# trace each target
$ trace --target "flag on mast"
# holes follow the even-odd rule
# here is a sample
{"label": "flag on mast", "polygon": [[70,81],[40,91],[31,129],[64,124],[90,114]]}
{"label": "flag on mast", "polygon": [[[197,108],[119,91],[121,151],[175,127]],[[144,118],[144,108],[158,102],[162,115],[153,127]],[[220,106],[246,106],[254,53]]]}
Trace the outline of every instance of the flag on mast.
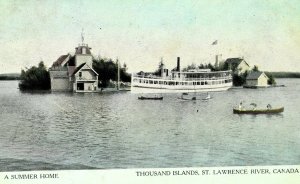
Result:
{"label": "flag on mast", "polygon": [[213,45],[217,45],[218,41],[219,40],[215,40],[212,44]]}

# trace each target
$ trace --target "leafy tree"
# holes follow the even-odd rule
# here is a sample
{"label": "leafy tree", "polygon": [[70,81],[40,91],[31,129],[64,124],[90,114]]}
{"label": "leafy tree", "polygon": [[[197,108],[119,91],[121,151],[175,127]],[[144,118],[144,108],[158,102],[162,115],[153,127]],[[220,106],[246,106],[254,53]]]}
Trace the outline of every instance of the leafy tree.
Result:
{"label": "leafy tree", "polygon": [[196,63],[191,63],[193,64],[186,66],[188,67],[183,68],[182,71],[186,71],[190,70],[195,69],[197,68],[195,64]]}
{"label": "leafy tree", "polygon": [[202,64],[201,64],[197,67],[200,69],[204,69],[206,67]]}
{"label": "leafy tree", "polygon": [[130,74],[126,72],[127,68],[123,68],[125,67],[121,68],[120,69],[120,80],[123,82],[131,82],[131,74]]}
{"label": "leafy tree", "polygon": [[224,63],[220,64],[220,68],[218,69],[223,70],[229,70],[230,69],[229,66],[228,62],[222,62]]}
{"label": "leafy tree", "polygon": [[162,58],[160,62],[159,63],[157,71],[156,69],[155,72],[153,74],[157,76],[161,76],[161,71],[164,66],[164,64]]}
{"label": "leafy tree", "polygon": [[272,74],[265,74],[267,75],[269,79],[268,80],[268,84],[271,85],[276,85],[276,83],[275,79]]}
{"label": "leafy tree", "polygon": [[49,73],[46,68],[42,60],[38,65],[38,67],[34,66],[29,69],[25,70],[27,71],[23,70],[22,69],[21,73],[19,86],[20,90],[24,91],[25,90],[49,90],[51,86],[50,83],[50,77]]}
{"label": "leafy tree", "polygon": [[256,66],[255,64],[252,70],[253,71],[259,71],[257,64]]}
{"label": "leafy tree", "polygon": [[211,70],[211,71],[215,71],[216,70],[214,66],[210,63],[207,65],[207,68]]}
{"label": "leafy tree", "polygon": [[236,86],[241,86],[245,84],[246,83],[246,79],[248,75],[248,72],[247,71],[239,75],[237,74],[233,74],[232,78],[233,80],[233,85]]}
{"label": "leafy tree", "polygon": [[[103,58],[93,59],[93,69],[100,75],[98,76],[99,82],[99,87],[106,87],[109,85],[109,81],[112,80],[113,81],[117,81],[117,77],[118,67],[116,62],[111,59]],[[127,68],[126,64],[124,64],[123,67],[120,67],[120,80],[124,82],[130,82],[131,80],[131,76],[130,74],[126,72]]]}
{"label": "leafy tree", "polygon": [[220,61],[219,64],[219,66],[214,69],[217,71],[223,71],[221,70],[225,71],[223,70],[229,70],[229,67],[227,62],[224,62]]}
{"label": "leafy tree", "polygon": [[196,67],[195,63],[191,63],[193,64],[187,66],[187,70],[196,69]]}

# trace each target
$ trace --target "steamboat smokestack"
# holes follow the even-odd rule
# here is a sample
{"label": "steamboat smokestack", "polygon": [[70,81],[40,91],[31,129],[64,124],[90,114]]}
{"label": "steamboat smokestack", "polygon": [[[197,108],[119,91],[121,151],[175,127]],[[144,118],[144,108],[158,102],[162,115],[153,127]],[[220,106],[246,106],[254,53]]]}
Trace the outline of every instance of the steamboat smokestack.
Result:
{"label": "steamboat smokestack", "polygon": [[219,55],[216,55],[215,58],[215,67],[218,67],[219,65]]}
{"label": "steamboat smokestack", "polygon": [[177,57],[177,71],[180,71],[180,57]]}

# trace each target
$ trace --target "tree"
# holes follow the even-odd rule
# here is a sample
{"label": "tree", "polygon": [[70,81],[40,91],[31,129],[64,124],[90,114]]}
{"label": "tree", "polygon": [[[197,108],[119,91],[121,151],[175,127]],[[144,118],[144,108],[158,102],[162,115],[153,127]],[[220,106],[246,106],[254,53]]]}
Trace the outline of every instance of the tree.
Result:
{"label": "tree", "polygon": [[206,67],[202,64],[201,64],[197,67],[200,69],[204,69]]}
{"label": "tree", "polygon": [[210,63],[207,65],[207,68],[211,70],[211,71],[215,71],[216,70],[214,66]]}
{"label": "tree", "polygon": [[248,71],[245,71],[245,72],[239,75],[237,74],[233,74],[232,79],[233,77],[233,85],[236,86],[241,86],[245,84],[246,83],[246,79],[248,75]]}
{"label": "tree", "polygon": [[[93,69],[100,75],[98,76],[99,82],[99,87],[106,87],[109,85],[109,81],[112,80],[113,81],[117,81],[117,77],[118,67],[116,62],[111,59],[104,58],[100,58],[100,56],[98,59],[94,59],[93,62]],[[131,80],[131,75],[125,71],[128,69],[125,63],[120,69],[120,80],[124,82],[130,82]]]}
{"label": "tree", "polygon": [[267,74],[267,75],[269,79],[268,80],[268,84],[271,85],[276,85],[276,82],[272,74]]}
{"label": "tree", "polygon": [[193,64],[186,66],[188,67],[183,68],[182,71],[186,71],[196,69],[197,68],[195,64],[196,63],[191,63]]}
{"label": "tree", "polygon": [[220,70],[230,70],[230,66],[229,66],[228,62],[224,62],[223,65],[220,65]]}
{"label": "tree", "polygon": [[38,67],[34,66],[26,70],[21,70],[21,73],[19,86],[20,90],[24,91],[25,90],[49,90],[51,86],[50,81],[50,77],[49,73],[46,68],[42,60],[38,65]]}
{"label": "tree", "polygon": [[255,64],[252,70],[253,71],[259,71],[257,64],[256,66]]}
{"label": "tree", "polygon": [[152,73],[157,76],[161,76],[161,71],[164,67],[163,59],[161,57],[161,61],[159,63],[157,70],[154,71],[156,72]]}

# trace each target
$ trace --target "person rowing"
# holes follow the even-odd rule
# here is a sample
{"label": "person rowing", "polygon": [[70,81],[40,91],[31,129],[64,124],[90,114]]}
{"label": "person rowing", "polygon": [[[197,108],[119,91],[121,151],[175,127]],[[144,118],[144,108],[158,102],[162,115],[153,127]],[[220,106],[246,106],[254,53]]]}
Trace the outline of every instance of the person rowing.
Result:
{"label": "person rowing", "polygon": [[238,107],[240,111],[241,110],[243,109],[243,105],[241,101]]}

